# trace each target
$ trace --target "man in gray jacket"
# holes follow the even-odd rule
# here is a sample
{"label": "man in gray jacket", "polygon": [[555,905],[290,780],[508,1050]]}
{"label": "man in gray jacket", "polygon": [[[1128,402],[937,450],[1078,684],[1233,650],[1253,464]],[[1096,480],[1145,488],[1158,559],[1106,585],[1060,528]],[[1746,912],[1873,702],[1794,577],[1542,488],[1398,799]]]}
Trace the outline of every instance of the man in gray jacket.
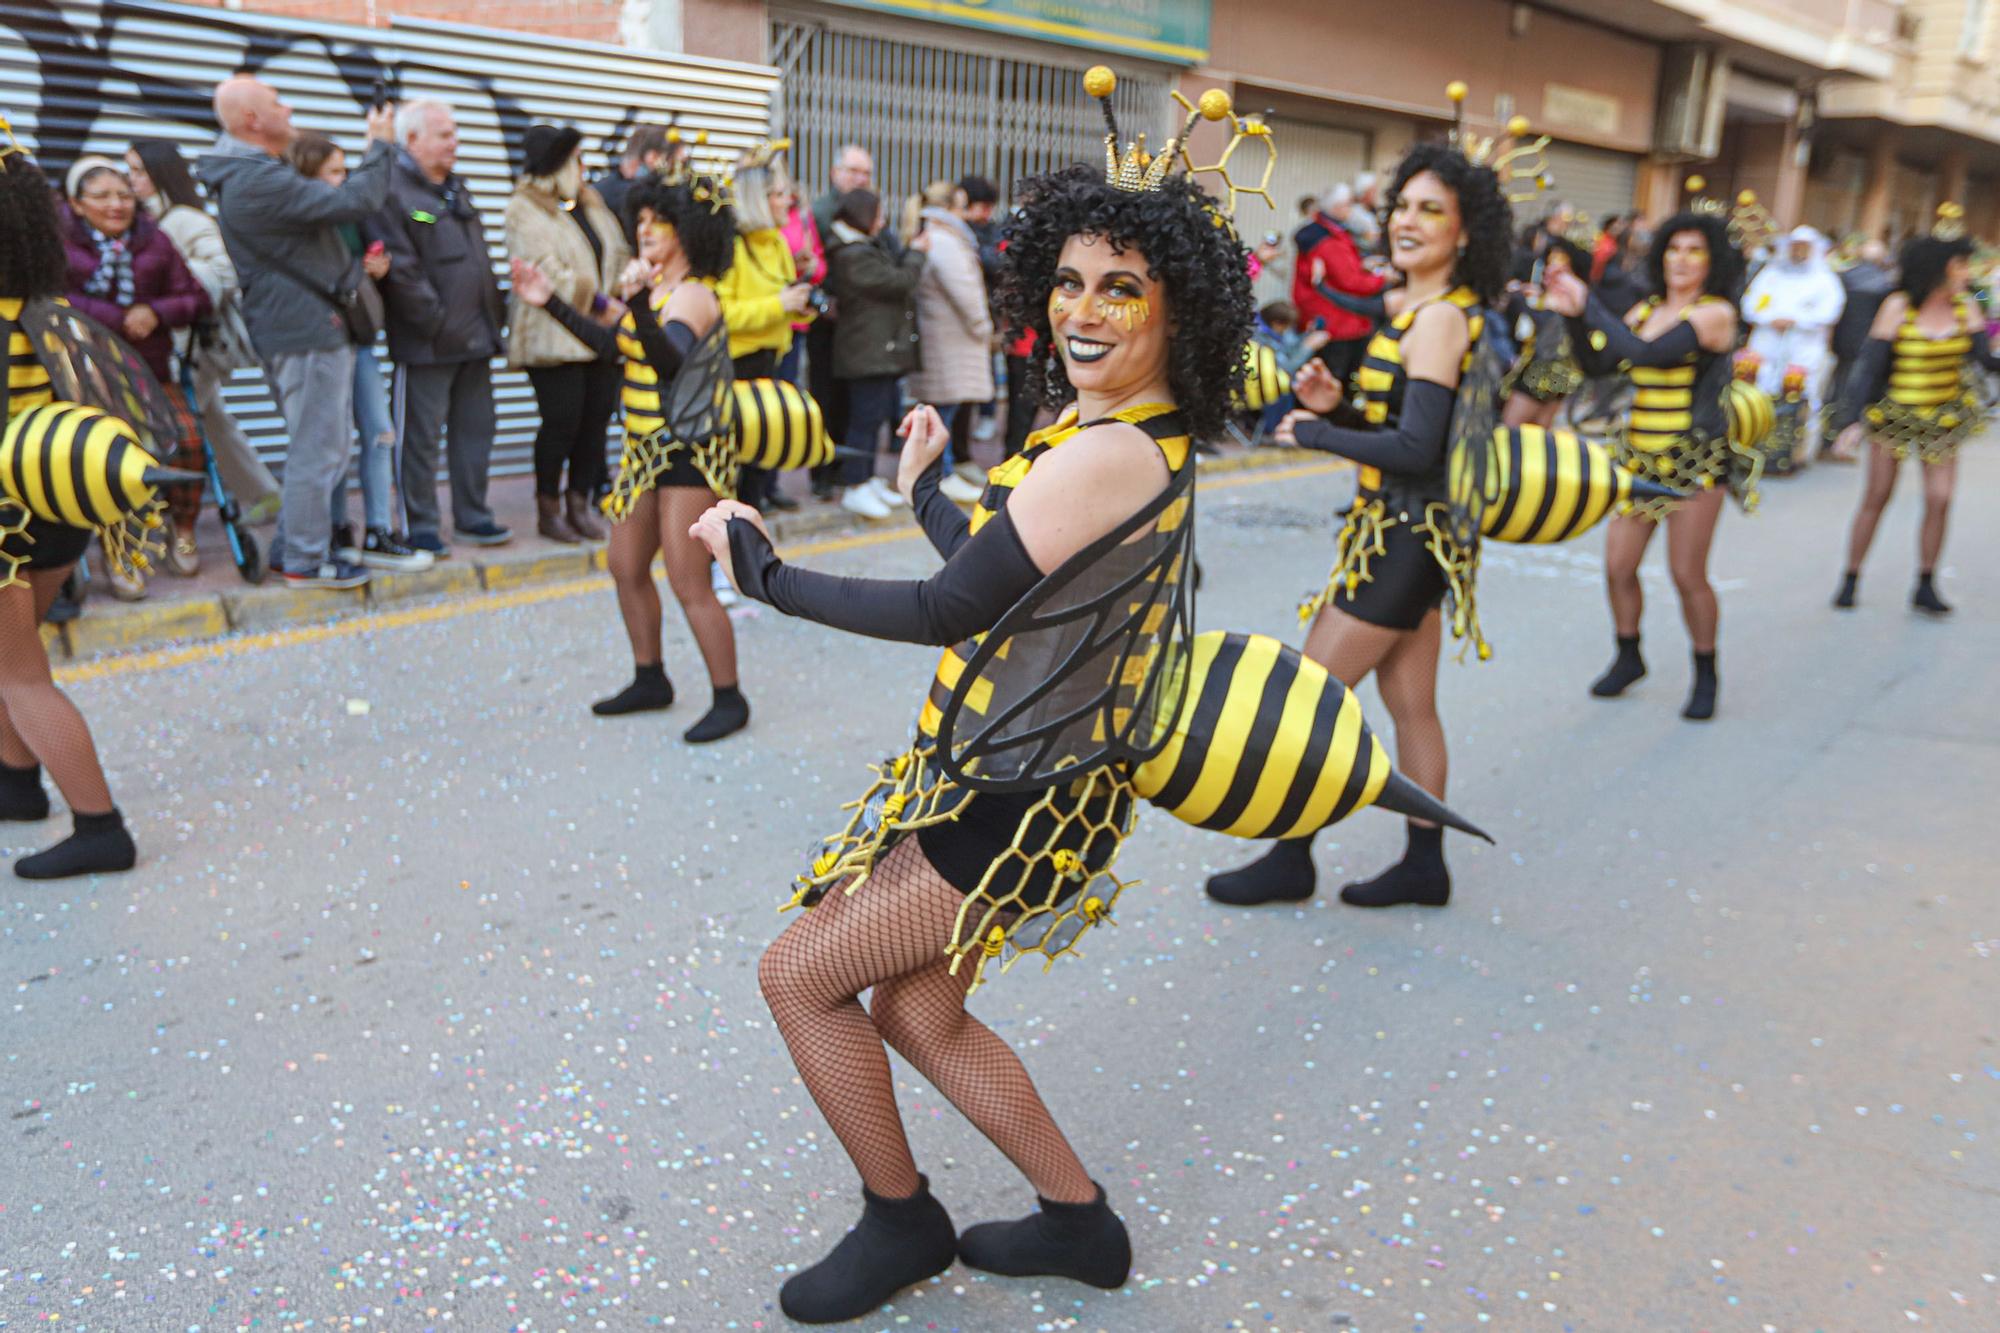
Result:
{"label": "man in gray jacket", "polygon": [[440,436],[444,436],[456,537],[475,545],[499,545],[512,538],[487,505],[490,456],[496,425],[490,363],[503,344],[504,306],[478,215],[466,182],[453,171],[459,142],[451,109],[434,100],[404,102],[396,115],[397,152],[390,172],[389,199],[370,227],[386,244],[392,261],[384,287],[390,357],[395,364],[392,401],[403,452],[401,481],[410,546],[442,558],[449,553],[441,535],[436,476]]}
{"label": "man in gray jacket", "polygon": [[244,319],[285,418],[289,437],[283,472],[281,518],[270,561],[292,587],[353,588],[368,582],[367,570],[334,557],[330,548],[333,499],[344,482],[353,440],[354,347],[339,305],[358,283],[359,266],[338,234],[338,224],[359,223],[380,208],[388,193],[393,111],[385,106],[367,113],[368,152],[339,188],[302,176],[280,156],[292,141],[291,111],[271,87],[250,76],[234,76],[217,86],[213,108],[223,131],[213,151],[198,158],[198,170],[217,206],[223,237],[241,281]]}

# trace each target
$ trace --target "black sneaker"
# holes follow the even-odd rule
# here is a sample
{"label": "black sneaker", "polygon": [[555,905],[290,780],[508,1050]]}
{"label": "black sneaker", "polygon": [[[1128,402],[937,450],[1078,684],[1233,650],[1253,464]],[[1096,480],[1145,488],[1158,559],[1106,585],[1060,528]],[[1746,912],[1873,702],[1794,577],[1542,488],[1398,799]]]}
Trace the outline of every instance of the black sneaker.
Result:
{"label": "black sneaker", "polygon": [[355,563],[336,558],[323,563],[309,571],[286,570],[283,576],[286,586],[295,589],[321,589],[342,590],[362,587],[369,583],[371,577],[368,571]]}
{"label": "black sneaker", "polygon": [[798,510],[800,506],[797,500],[780,492],[774,482],[767,490],[764,500],[764,507],[780,512],[792,512]]}
{"label": "black sneaker", "polygon": [[354,530],[351,524],[343,523],[334,526],[330,544],[332,554],[335,560],[351,564],[358,563],[361,558],[361,552],[355,541]]}
{"label": "black sneaker", "polygon": [[365,543],[360,556],[360,563],[371,568],[401,571],[419,571],[430,568],[436,561],[432,553],[414,549],[398,540],[394,534],[384,529],[371,527],[367,531]]}
{"label": "black sneaker", "polygon": [[423,534],[412,534],[403,539],[403,544],[414,551],[430,555],[434,560],[439,561],[449,558],[451,554],[450,548],[438,534],[427,533]]}
{"label": "black sneaker", "polygon": [[470,544],[481,546],[496,546],[506,544],[512,540],[511,530],[492,521],[467,527],[455,527],[455,535],[460,539]]}

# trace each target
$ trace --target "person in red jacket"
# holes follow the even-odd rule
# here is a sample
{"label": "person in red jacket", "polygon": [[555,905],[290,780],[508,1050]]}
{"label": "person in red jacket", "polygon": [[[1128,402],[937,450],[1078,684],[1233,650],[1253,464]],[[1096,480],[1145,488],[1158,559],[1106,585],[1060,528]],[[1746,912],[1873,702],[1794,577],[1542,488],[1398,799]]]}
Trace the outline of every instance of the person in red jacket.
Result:
{"label": "person in red jacket", "polygon": [[1355,206],[1349,186],[1339,184],[1323,200],[1320,209],[1294,235],[1298,258],[1294,272],[1292,301],[1305,329],[1322,329],[1330,336],[1318,355],[1343,383],[1355,368],[1373,328],[1366,317],[1343,310],[1318,289],[1322,284],[1348,296],[1371,297],[1382,292],[1386,279],[1364,267],[1358,245],[1341,219]]}
{"label": "person in red jacket", "polygon": [[[171,364],[174,330],[190,327],[211,312],[210,300],[165,231],[139,207],[130,181],[121,166],[105,156],[85,156],[68,171],[60,222],[68,266],[66,297],[71,304],[125,338],[166,390],[182,428],[178,448],[167,465],[197,472],[203,468],[202,437]],[[198,570],[194,536],[202,489],[198,482],[163,487],[172,529],[165,554],[168,569],[188,577]],[[113,591],[127,600],[143,595],[143,585],[112,570]]]}

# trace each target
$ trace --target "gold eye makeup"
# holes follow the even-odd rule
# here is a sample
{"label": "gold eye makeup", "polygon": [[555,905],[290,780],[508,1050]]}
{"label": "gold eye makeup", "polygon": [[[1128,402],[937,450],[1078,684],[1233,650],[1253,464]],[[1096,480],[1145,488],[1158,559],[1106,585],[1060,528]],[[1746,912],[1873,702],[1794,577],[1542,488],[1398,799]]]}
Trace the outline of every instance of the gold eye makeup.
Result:
{"label": "gold eye makeup", "polygon": [[1143,296],[1114,294],[1097,298],[1096,313],[1101,320],[1114,325],[1129,334],[1149,323],[1152,317],[1151,302]]}

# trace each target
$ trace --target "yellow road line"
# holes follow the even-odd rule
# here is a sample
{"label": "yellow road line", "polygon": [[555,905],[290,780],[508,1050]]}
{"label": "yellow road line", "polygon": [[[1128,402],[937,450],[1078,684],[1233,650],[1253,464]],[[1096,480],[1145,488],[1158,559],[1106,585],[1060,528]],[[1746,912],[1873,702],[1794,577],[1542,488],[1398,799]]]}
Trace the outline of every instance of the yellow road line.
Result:
{"label": "yellow road line", "polygon": [[[106,657],[57,669],[53,675],[60,684],[75,684],[121,676],[147,673],[274,649],[318,643],[375,632],[444,622],[480,613],[517,608],[603,590],[609,576],[601,573],[583,578],[418,607],[360,615],[321,624],[227,637],[199,644]],[[779,549],[786,559],[824,555],[919,539],[924,534],[914,526],[885,531],[856,533]],[[1198,490],[1208,491],[1329,473],[1347,466],[1335,461],[1293,467],[1246,469],[1199,482]]]}

